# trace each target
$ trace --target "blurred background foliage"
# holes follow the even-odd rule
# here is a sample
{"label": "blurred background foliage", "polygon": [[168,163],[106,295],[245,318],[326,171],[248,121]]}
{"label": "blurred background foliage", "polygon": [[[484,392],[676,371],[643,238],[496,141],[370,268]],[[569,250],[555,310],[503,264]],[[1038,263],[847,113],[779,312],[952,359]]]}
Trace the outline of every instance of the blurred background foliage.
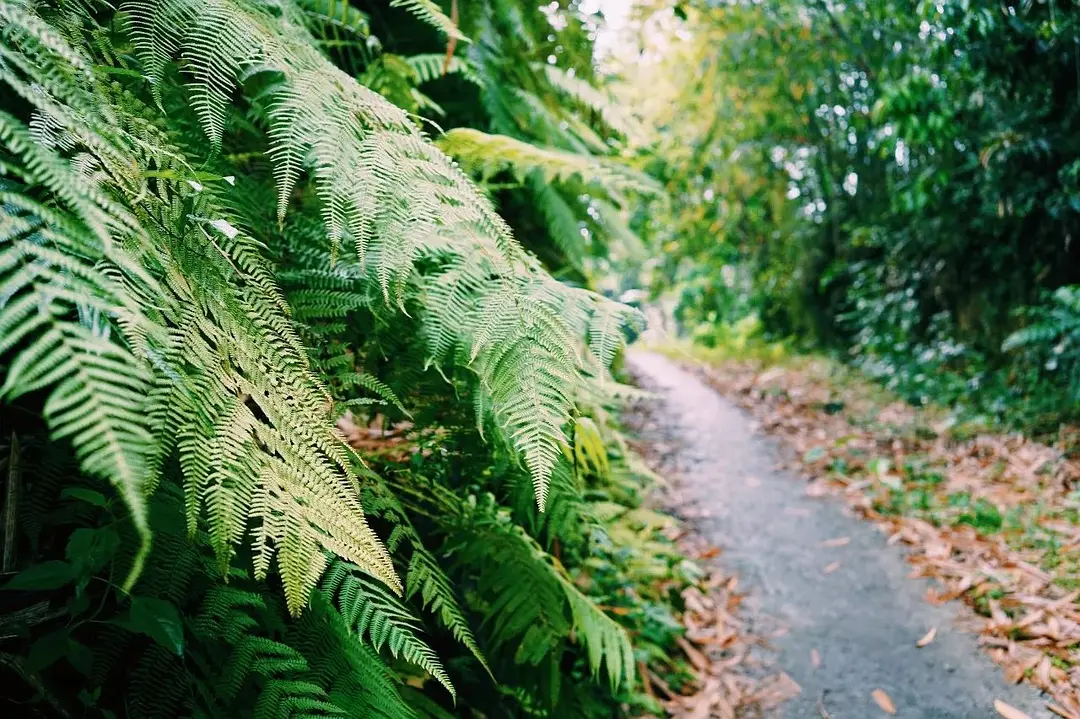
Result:
{"label": "blurred background foliage", "polygon": [[671,203],[643,208],[635,220],[657,256],[627,270],[669,304],[681,330],[710,345],[724,338],[738,321],[773,339],[785,337],[801,348],[826,349],[860,366],[918,404],[933,399],[971,412],[1048,429],[1074,414],[1077,396],[1076,293],[1070,286],[1080,281],[1076,237],[1080,228],[1080,39],[1080,8],[1068,0],[1029,0],[1000,2],[864,0],[658,1],[639,4],[620,57],[623,100],[641,109],[654,135],[638,148],[643,164],[664,183]]}

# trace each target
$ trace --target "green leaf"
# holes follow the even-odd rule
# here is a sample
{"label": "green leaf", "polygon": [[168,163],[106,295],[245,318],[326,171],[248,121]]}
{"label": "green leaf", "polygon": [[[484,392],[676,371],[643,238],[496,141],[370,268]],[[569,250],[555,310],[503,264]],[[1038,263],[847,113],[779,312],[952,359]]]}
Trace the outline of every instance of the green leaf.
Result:
{"label": "green leaf", "polygon": [[147,635],[180,657],[183,653],[183,628],[181,616],[177,608],[170,602],[156,598],[132,596],[130,618],[122,624],[130,630]]}
{"label": "green leaf", "polygon": [[91,597],[84,591],[77,591],[66,604],[66,608],[69,614],[73,617],[77,617],[90,609],[91,603]]}
{"label": "green leaf", "polygon": [[92,650],[88,647],[73,640],[69,640],[67,648],[67,660],[79,673],[88,678],[91,677],[93,670],[94,656]]}
{"label": "green leaf", "polygon": [[77,529],[70,537],[66,549],[66,558],[72,564],[74,573],[78,576],[84,576],[92,574],[106,565],[114,555],[120,543],[119,535],[113,527],[105,527],[96,529],[86,528]]}
{"label": "green leaf", "polygon": [[28,673],[35,673],[53,664],[68,654],[69,642],[68,629],[64,628],[43,636],[32,644],[26,662],[26,669]]}
{"label": "green leaf", "polygon": [[68,487],[62,491],[60,497],[63,499],[74,499],[85,502],[94,506],[105,507],[108,501],[102,493],[96,491],[78,487]]}
{"label": "green leaf", "polygon": [[72,565],[65,561],[51,560],[34,565],[19,573],[3,587],[7,590],[45,590],[56,589],[70,583],[75,577],[75,572]]}

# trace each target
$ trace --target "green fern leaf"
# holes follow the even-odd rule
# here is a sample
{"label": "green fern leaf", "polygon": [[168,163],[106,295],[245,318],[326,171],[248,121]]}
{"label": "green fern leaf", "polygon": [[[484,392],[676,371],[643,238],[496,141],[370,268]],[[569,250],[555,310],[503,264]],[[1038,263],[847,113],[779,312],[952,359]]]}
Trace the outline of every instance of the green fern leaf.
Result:
{"label": "green fern leaf", "polygon": [[439,30],[445,35],[466,42],[470,42],[468,38],[462,34],[453,20],[444,14],[440,7],[432,0],[391,0],[390,7],[399,7],[406,10],[424,22]]}
{"label": "green fern leaf", "polygon": [[335,598],[340,612],[347,625],[359,636],[366,636],[377,652],[385,646],[395,658],[399,657],[422,668],[442,684],[455,699],[456,692],[444,668],[432,649],[417,636],[420,629],[418,622],[398,599],[374,583],[365,580],[358,567],[335,561],[324,576],[321,589],[326,595]]}
{"label": "green fern leaf", "polygon": [[468,649],[484,668],[488,675],[492,675],[491,670],[483,653],[479,647],[462,609],[459,604],[450,580],[439,566],[435,557],[426,550],[415,545],[406,576],[406,596],[411,597],[419,593],[424,607],[433,612],[443,626],[448,629],[459,642]]}

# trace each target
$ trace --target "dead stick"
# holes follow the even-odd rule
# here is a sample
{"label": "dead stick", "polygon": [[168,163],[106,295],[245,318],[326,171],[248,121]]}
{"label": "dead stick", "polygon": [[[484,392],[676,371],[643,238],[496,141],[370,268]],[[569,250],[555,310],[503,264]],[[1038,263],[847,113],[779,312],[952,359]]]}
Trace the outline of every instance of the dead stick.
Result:
{"label": "dead stick", "polygon": [[16,557],[16,536],[18,509],[21,488],[20,455],[17,435],[13,432],[11,436],[10,452],[8,462],[8,472],[5,496],[3,520],[3,547],[2,562],[0,570],[6,573],[13,569]]}
{"label": "dead stick", "polygon": [[639,674],[641,675],[643,688],[644,692],[649,696],[655,699],[656,695],[653,689],[649,676],[649,672],[644,662],[639,661],[637,665]]}

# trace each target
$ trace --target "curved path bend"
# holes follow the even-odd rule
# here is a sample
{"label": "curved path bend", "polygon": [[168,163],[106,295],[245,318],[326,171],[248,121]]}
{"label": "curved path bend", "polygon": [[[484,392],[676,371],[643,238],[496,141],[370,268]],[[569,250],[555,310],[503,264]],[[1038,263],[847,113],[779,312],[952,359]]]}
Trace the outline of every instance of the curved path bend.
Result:
{"label": "curved path bend", "polygon": [[[751,419],[696,377],[661,355],[635,350],[628,358],[628,366],[642,387],[660,395],[640,438],[665,449],[664,464],[679,476],[681,497],[692,510],[684,513],[707,539],[724,549],[726,563],[738,573],[748,612],[755,623],[782,627],[770,643],[779,651],[777,662],[802,688],[801,694],[781,707],[779,716],[795,719],[870,719],[889,716],[874,703],[870,693],[882,688],[896,704],[897,717],[927,719],[991,719],[998,716],[993,703],[998,698],[1038,719],[1053,717],[1033,688],[1006,684],[1001,671],[977,646],[976,637],[954,628],[958,605],[935,606],[923,601],[926,581],[909,578],[901,549],[888,546],[874,525],[845,514],[839,501],[807,497],[799,478],[777,469],[778,446],[752,430]],[[935,641],[920,650],[914,643],[932,627],[938,627]],[[850,538],[842,547],[834,540]]]}

